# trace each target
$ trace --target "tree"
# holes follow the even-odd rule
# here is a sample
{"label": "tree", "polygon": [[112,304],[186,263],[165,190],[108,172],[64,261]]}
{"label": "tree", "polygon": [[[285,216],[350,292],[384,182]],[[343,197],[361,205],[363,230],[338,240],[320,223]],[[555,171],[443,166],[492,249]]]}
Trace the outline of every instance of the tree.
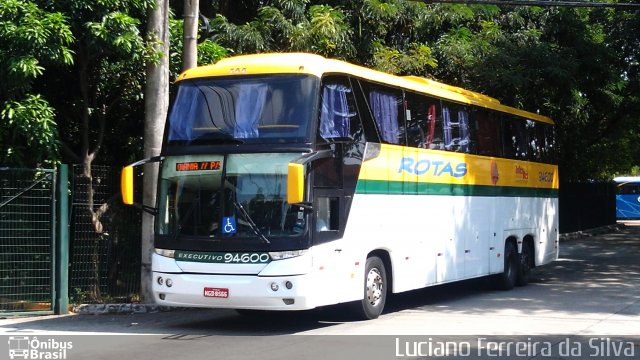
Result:
{"label": "tree", "polygon": [[[73,67],[51,71],[41,78],[37,85],[46,95],[55,109],[65,162],[80,164],[86,199],[86,209],[96,234],[102,234],[105,230],[101,219],[113,202],[118,201],[117,195],[102,204],[95,204],[94,183],[92,165],[102,150],[107,137],[120,142],[122,148],[129,148],[139,134],[122,131],[134,123],[140,123],[141,106],[145,64],[158,57],[148,45],[140,29],[142,17],[151,4],[149,0],[115,0],[94,2],[68,0],[70,1],[43,1],[43,8],[50,12],[68,14],[71,19],[70,28],[74,40],[70,47],[73,52]],[[89,298],[93,301],[101,301],[99,278],[98,238],[92,236],[93,246],[93,260],[94,282],[89,290]],[[132,154],[123,154],[129,159]],[[118,159],[121,163],[127,159]]]}
{"label": "tree", "polygon": [[199,8],[199,0],[184,0],[183,46],[183,53],[182,51],[183,64],[182,71],[186,70],[197,66],[197,46],[198,30]]}
{"label": "tree", "polygon": [[[154,7],[149,10],[148,19],[148,35],[154,44],[155,51],[161,55],[157,62],[148,64],[146,71],[147,81],[145,95],[144,153],[144,157],[148,158],[159,155],[164,125],[168,110],[169,92],[169,0],[157,0]],[[141,298],[142,302],[153,302],[153,297],[151,289],[151,255],[153,251],[153,239],[154,235],[153,226],[154,220],[152,215],[144,212],[142,223],[142,237]],[[158,169],[155,163],[145,164],[143,184],[143,205],[155,204]]]}
{"label": "tree", "polygon": [[7,0],[0,3],[0,79],[0,155],[0,164],[29,167],[49,166],[59,161],[59,139],[55,117],[55,111],[47,99],[34,86],[34,82],[50,68],[70,66],[73,62],[73,54],[69,46],[74,39],[66,18],[59,12],[49,12],[30,1]]}

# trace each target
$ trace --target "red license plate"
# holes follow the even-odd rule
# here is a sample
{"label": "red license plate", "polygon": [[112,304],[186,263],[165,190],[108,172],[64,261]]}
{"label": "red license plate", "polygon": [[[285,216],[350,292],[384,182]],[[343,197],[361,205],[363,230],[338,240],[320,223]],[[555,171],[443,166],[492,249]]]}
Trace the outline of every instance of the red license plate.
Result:
{"label": "red license plate", "polygon": [[204,290],[204,297],[223,298],[228,298],[229,296],[229,289],[225,288],[215,288],[205,287]]}

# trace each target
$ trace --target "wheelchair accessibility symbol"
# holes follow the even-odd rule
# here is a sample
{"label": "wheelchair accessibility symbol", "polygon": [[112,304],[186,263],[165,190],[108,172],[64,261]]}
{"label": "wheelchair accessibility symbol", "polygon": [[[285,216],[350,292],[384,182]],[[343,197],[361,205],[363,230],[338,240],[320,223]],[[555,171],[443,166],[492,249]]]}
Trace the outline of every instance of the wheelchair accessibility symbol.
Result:
{"label": "wheelchair accessibility symbol", "polygon": [[223,222],[222,233],[225,234],[231,234],[236,233],[236,222],[235,217],[223,217]]}

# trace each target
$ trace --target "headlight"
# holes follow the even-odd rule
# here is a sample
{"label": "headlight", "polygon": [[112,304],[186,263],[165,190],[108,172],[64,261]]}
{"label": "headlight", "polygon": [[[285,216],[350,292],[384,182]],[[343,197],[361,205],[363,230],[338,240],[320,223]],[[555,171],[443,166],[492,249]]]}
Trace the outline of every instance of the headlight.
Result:
{"label": "headlight", "polygon": [[307,251],[308,250],[294,250],[292,251],[270,252],[269,253],[270,256],[272,260],[281,260],[285,259],[292,258],[304,255]]}
{"label": "headlight", "polygon": [[156,248],[155,249],[155,253],[161,256],[172,258],[176,257],[175,256],[175,250],[160,249]]}

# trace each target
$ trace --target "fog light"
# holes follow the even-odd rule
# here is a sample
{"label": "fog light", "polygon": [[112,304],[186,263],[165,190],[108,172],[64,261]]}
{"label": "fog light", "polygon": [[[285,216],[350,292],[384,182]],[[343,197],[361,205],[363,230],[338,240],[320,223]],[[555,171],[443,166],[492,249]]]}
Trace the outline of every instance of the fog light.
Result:
{"label": "fog light", "polygon": [[293,305],[295,301],[294,299],[288,298],[284,298],[286,299],[282,299],[285,305]]}
{"label": "fog light", "polygon": [[286,281],[285,283],[285,287],[290,290],[291,288],[292,290],[293,285],[291,281]]}
{"label": "fog light", "polygon": [[167,287],[172,287],[173,283],[171,279],[166,279],[166,283],[165,281]]}
{"label": "fog light", "polygon": [[273,282],[272,282],[270,286],[271,286],[271,290],[276,291],[280,290],[279,289],[279,287],[277,283]]}
{"label": "fog light", "polygon": [[160,285],[163,285],[164,283],[164,281],[162,277],[158,277],[157,279],[157,283]]}
{"label": "fog light", "polygon": [[163,293],[159,294],[159,298],[162,300],[165,300],[165,294],[161,294]]}

